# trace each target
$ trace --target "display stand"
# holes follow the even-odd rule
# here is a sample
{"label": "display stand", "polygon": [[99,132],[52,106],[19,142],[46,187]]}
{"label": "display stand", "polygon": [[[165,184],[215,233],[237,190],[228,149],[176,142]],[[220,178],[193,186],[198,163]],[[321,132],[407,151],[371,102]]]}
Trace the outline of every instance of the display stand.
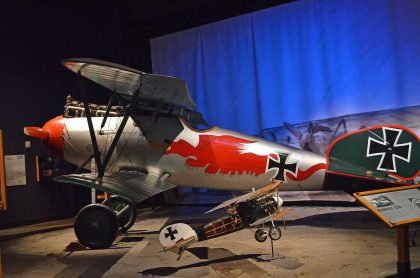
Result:
{"label": "display stand", "polygon": [[365,206],[390,227],[396,229],[397,243],[397,267],[398,277],[411,277],[411,267],[409,251],[409,224],[420,222],[420,185],[413,185],[409,186],[406,186],[354,193],[354,196]]}
{"label": "display stand", "polygon": [[274,251],[273,240],[270,238],[271,243],[272,257],[273,259],[274,257]]}
{"label": "display stand", "polygon": [[411,267],[409,251],[409,226],[408,224],[397,228],[397,243],[398,247],[397,251],[398,255],[397,268],[398,277],[411,277]]}
{"label": "display stand", "polygon": [[259,257],[258,256],[259,260],[264,261],[266,262],[275,260],[280,259],[284,259],[285,257],[286,256],[281,256],[275,255],[274,250],[274,240],[270,238],[271,248],[271,256],[267,254],[261,255]]}

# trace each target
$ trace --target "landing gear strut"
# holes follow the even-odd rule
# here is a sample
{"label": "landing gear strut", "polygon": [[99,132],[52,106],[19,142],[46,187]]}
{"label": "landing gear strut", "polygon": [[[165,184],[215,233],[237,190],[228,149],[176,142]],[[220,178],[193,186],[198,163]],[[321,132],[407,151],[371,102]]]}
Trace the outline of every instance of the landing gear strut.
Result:
{"label": "landing gear strut", "polygon": [[114,195],[106,200],[104,200],[102,204],[108,207],[116,213],[118,217],[119,223],[119,232],[126,232],[134,225],[137,215],[136,205],[126,199],[119,196]]}

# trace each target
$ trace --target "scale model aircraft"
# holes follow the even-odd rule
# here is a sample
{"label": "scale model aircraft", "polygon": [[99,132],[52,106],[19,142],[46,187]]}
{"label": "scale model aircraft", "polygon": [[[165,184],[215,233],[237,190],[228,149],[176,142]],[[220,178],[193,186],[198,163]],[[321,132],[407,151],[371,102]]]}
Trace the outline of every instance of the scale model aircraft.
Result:
{"label": "scale model aircraft", "polygon": [[[280,180],[279,190],[333,190],[360,191],[410,183],[420,172],[420,138],[406,127],[392,125],[374,126],[344,135],[335,140],[329,148],[326,156],[278,144],[262,139],[215,127],[207,129],[197,129],[205,124],[203,117],[193,109],[196,105],[189,95],[185,81],[172,77],[146,73],[120,65],[97,60],[80,58],[61,61],[65,67],[77,74],[83,104],[69,100],[64,114],[49,121],[42,127],[24,127],[25,134],[42,140],[53,153],[65,160],[86,169],[90,169],[92,158],[97,166],[97,173],[72,174],[56,177],[56,181],[89,187],[115,195],[102,204],[90,204],[80,210],[75,219],[74,227],[77,238],[85,246],[93,249],[109,247],[113,242],[119,231],[126,231],[133,225],[136,215],[136,204],[154,195],[179,185],[219,189],[248,191],[268,186]],[[89,104],[84,77],[108,89],[112,93],[108,105],[104,106]],[[282,201],[277,197],[275,210],[269,209],[271,216],[261,215],[262,222],[273,220],[271,215],[279,212]],[[265,195],[267,201],[259,205],[272,204],[273,199]],[[188,240],[183,235],[179,234],[177,240]],[[167,227],[167,236],[171,238],[171,234]],[[247,201],[255,200],[248,195]],[[240,207],[239,201],[234,201]]]}
{"label": "scale model aircraft", "polygon": [[[161,231],[159,237],[160,242],[164,249],[178,254],[180,258],[185,250],[194,242],[201,241],[217,237],[238,231],[245,228],[257,228],[255,232],[255,239],[259,242],[264,242],[268,237],[275,241],[281,239],[281,232],[280,228],[275,226],[274,221],[280,218],[284,218],[285,214],[292,209],[281,210],[283,202],[278,193],[278,188],[281,181],[273,182],[273,183],[257,190],[235,198],[226,201],[214,208],[206,212],[207,213],[223,208],[227,208],[227,215],[221,217],[209,223],[195,229],[184,223],[177,223],[166,226]],[[264,224],[271,221],[271,226],[266,232]]]}

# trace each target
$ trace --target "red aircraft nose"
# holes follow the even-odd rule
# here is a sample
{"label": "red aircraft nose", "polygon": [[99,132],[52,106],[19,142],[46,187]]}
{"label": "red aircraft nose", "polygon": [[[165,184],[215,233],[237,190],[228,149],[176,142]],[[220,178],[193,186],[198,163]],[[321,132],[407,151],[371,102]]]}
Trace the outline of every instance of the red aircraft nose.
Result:
{"label": "red aircraft nose", "polygon": [[29,136],[43,140],[43,141],[51,152],[59,157],[63,158],[63,146],[64,148],[63,131],[64,123],[65,119],[61,116],[58,116],[45,123],[42,128],[36,127],[24,127],[24,133]]}

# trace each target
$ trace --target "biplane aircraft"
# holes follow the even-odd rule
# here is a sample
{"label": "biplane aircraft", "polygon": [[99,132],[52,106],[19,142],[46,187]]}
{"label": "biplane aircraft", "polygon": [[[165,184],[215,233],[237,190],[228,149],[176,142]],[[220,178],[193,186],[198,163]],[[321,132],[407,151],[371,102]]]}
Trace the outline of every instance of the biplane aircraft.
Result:
{"label": "biplane aircraft", "polygon": [[[281,231],[279,227],[275,226],[274,221],[280,218],[284,218],[285,214],[292,209],[290,208],[283,210],[282,207],[283,201],[277,192],[281,181],[273,182],[273,183],[260,189],[226,201],[214,208],[206,212],[207,213],[223,208],[227,208],[227,215],[219,218],[194,230],[193,228],[186,224],[182,223],[177,223],[166,226],[160,232],[159,239],[164,249],[178,254],[180,258],[185,250],[194,242],[201,241],[217,237],[247,228],[251,229],[256,227],[255,238],[258,242],[264,242],[269,236],[271,240],[279,240],[281,237]],[[271,222],[268,231],[265,230],[264,223]]]}
{"label": "biplane aircraft", "polygon": [[[91,59],[80,59],[62,60],[63,66],[77,74],[82,102],[68,101],[64,115],[50,120],[42,127],[24,127],[25,134],[42,140],[53,153],[65,160],[86,169],[90,169],[93,158],[97,168],[97,173],[77,173],[56,177],[56,181],[84,186],[107,192],[114,195],[103,204],[90,204],[80,210],[75,219],[74,227],[77,238],[85,246],[93,249],[109,247],[113,242],[119,231],[126,231],[133,225],[136,215],[135,205],[148,198],[178,185],[219,189],[247,191],[267,187],[280,181],[279,190],[337,190],[358,191],[410,183],[420,172],[420,138],[406,127],[389,125],[370,127],[341,136],[334,141],[329,148],[326,156],[274,143],[263,139],[216,127],[202,129],[206,124],[201,114],[194,110],[196,105],[189,95],[185,81],[172,77],[146,73],[117,64]],[[242,222],[245,226],[270,221],[280,212],[282,200],[277,196],[277,204],[258,216],[258,207],[231,217]],[[90,104],[85,87],[86,78],[110,90],[110,102],[105,106]],[[245,207],[244,203],[253,203],[259,206],[273,204],[273,199],[264,193],[265,202],[259,203],[248,194],[247,202],[237,200],[229,205],[228,209]],[[182,241],[188,241],[188,237],[175,237]],[[263,238],[266,234],[259,232],[258,237]],[[169,239],[172,233],[166,229]]]}

